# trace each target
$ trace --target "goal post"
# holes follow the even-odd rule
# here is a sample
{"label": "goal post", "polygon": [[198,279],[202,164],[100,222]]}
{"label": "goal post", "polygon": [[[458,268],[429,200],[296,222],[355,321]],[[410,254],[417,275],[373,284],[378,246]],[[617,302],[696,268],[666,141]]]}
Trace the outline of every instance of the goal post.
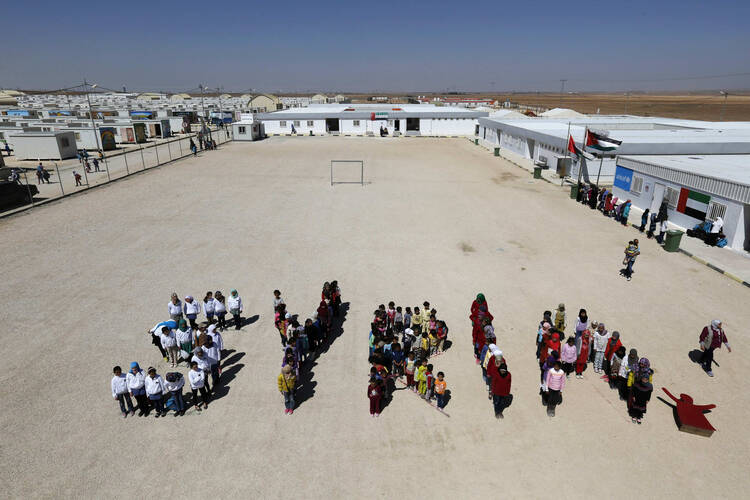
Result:
{"label": "goal post", "polygon": [[364,186],[364,161],[360,160],[330,160],[330,170],[331,186],[338,184],[359,184]]}

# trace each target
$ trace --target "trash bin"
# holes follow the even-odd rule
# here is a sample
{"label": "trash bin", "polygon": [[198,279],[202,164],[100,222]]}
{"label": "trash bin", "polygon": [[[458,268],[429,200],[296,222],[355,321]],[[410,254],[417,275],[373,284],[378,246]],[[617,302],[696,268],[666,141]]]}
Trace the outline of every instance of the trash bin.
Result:
{"label": "trash bin", "polygon": [[499,147],[495,147],[494,150],[494,156],[499,156],[500,147],[499,149]]}
{"label": "trash bin", "polygon": [[534,167],[533,177],[536,179],[541,179],[542,177],[542,168],[537,166]]}
{"label": "trash bin", "polygon": [[474,144],[477,145],[478,145],[478,138],[475,138],[474,140]]}
{"label": "trash bin", "polygon": [[663,247],[665,251],[671,252],[675,252],[679,250],[680,241],[682,236],[685,232],[677,230],[672,229],[668,230],[666,235],[665,240]]}
{"label": "trash bin", "polygon": [[571,186],[570,197],[572,199],[576,200],[578,196],[579,187],[576,183],[576,185]]}

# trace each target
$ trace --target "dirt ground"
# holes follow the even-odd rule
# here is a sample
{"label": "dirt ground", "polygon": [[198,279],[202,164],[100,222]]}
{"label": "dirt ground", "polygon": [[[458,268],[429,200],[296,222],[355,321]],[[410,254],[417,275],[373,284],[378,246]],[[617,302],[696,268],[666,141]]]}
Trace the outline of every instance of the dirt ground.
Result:
{"label": "dirt ground", "polygon": [[[717,93],[686,95],[665,95],[634,93],[627,96],[623,93],[613,94],[563,94],[562,107],[569,108],[585,114],[627,114],[641,116],[653,116],[712,121],[720,121],[722,117],[722,106],[725,106],[723,117],[723,121],[750,121],[750,94],[740,95],[729,95],[724,105],[724,97]],[[513,94],[498,96],[500,102],[510,99],[514,103],[552,108],[559,107],[561,102],[559,94],[531,94]]]}
{"label": "dirt ground", "polygon": [[[388,498],[410,494],[438,498],[500,495],[507,497],[740,498],[750,485],[746,469],[750,437],[744,426],[750,396],[743,385],[750,290],[682,255],[664,253],[654,242],[645,240],[632,283],[618,276],[623,249],[633,232],[569,201],[567,193],[461,139],[314,138],[274,138],[256,143],[234,143],[210,155],[188,159],[0,221],[0,249],[4,366],[0,376],[1,420],[6,433],[0,446],[0,491],[11,498],[183,496],[187,497]],[[171,291],[202,297],[206,290],[238,288],[252,323],[223,337],[229,350],[221,397],[200,414],[191,409],[184,418],[122,418],[109,392],[112,365],[134,362],[170,372],[144,331],[164,318]],[[534,354],[535,331],[542,312],[564,301],[570,311],[569,332],[579,307],[621,334],[624,345],[651,359],[655,390],[643,426],[630,423],[624,403],[589,368],[583,380],[569,379],[556,418],[548,418],[537,394],[539,373]],[[369,417],[367,395],[367,336],[372,310],[389,299],[411,307],[428,299],[451,328],[452,348],[433,360],[436,371],[444,371],[451,395],[446,418],[408,391],[398,391],[379,419]],[[280,288],[291,312],[307,318],[315,310],[322,282],[338,278],[348,310],[342,334],[314,364],[303,389],[307,396],[292,416],[285,416],[276,383],[281,357],[278,334],[273,330],[272,289]],[[477,291],[486,294],[512,375],[514,400],[504,420],[496,421],[472,355],[468,309]],[[697,403],[718,405],[707,417],[718,430],[709,440],[677,431],[671,409],[658,399],[662,386],[692,395]],[[716,377],[710,379],[688,358],[702,327],[715,318],[722,318],[734,352],[718,351]],[[367,185],[329,185],[330,159],[364,159]]]}

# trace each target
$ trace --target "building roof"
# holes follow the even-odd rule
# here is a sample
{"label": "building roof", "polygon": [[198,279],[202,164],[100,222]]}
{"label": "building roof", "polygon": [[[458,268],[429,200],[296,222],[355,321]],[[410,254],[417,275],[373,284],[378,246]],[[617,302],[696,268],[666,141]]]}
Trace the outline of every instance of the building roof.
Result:
{"label": "building roof", "polygon": [[677,184],[693,188],[729,199],[744,203],[750,203],[750,153],[740,155],[654,155],[618,156],[617,165],[655,177],[671,181]]}
{"label": "building roof", "polygon": [[563,108],[554,108],[541,114],[540,116],[554,118],[580,118],[586,116],[582,114],[571,109]]}
{"label": "building roof", "polygon": [[448,107],[420,104],[317,104],[301,108],[294,108],[268,113],[260,114],[256,117],[261,120],[319,119],[329,118],[358,119],[369,119],[372,113],[387,113],[388,119],[397,118],[474,118],[487,116],[488,112],[476,111],[465,108]]}

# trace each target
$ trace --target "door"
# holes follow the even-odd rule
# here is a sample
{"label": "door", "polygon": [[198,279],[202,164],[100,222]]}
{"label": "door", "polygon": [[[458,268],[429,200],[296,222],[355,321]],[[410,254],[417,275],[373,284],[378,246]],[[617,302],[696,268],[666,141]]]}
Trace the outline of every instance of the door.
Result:
{"label": "door", "polygon": [[652,202],[650,207],[651,213],[658,213],[660,207],[664,197],[665,188],[665,184],[656,183],[654,187]]}
{"label": "door", "polygon": [[394,122],[394,131],[400,131],[400,120],[396,119]]}

